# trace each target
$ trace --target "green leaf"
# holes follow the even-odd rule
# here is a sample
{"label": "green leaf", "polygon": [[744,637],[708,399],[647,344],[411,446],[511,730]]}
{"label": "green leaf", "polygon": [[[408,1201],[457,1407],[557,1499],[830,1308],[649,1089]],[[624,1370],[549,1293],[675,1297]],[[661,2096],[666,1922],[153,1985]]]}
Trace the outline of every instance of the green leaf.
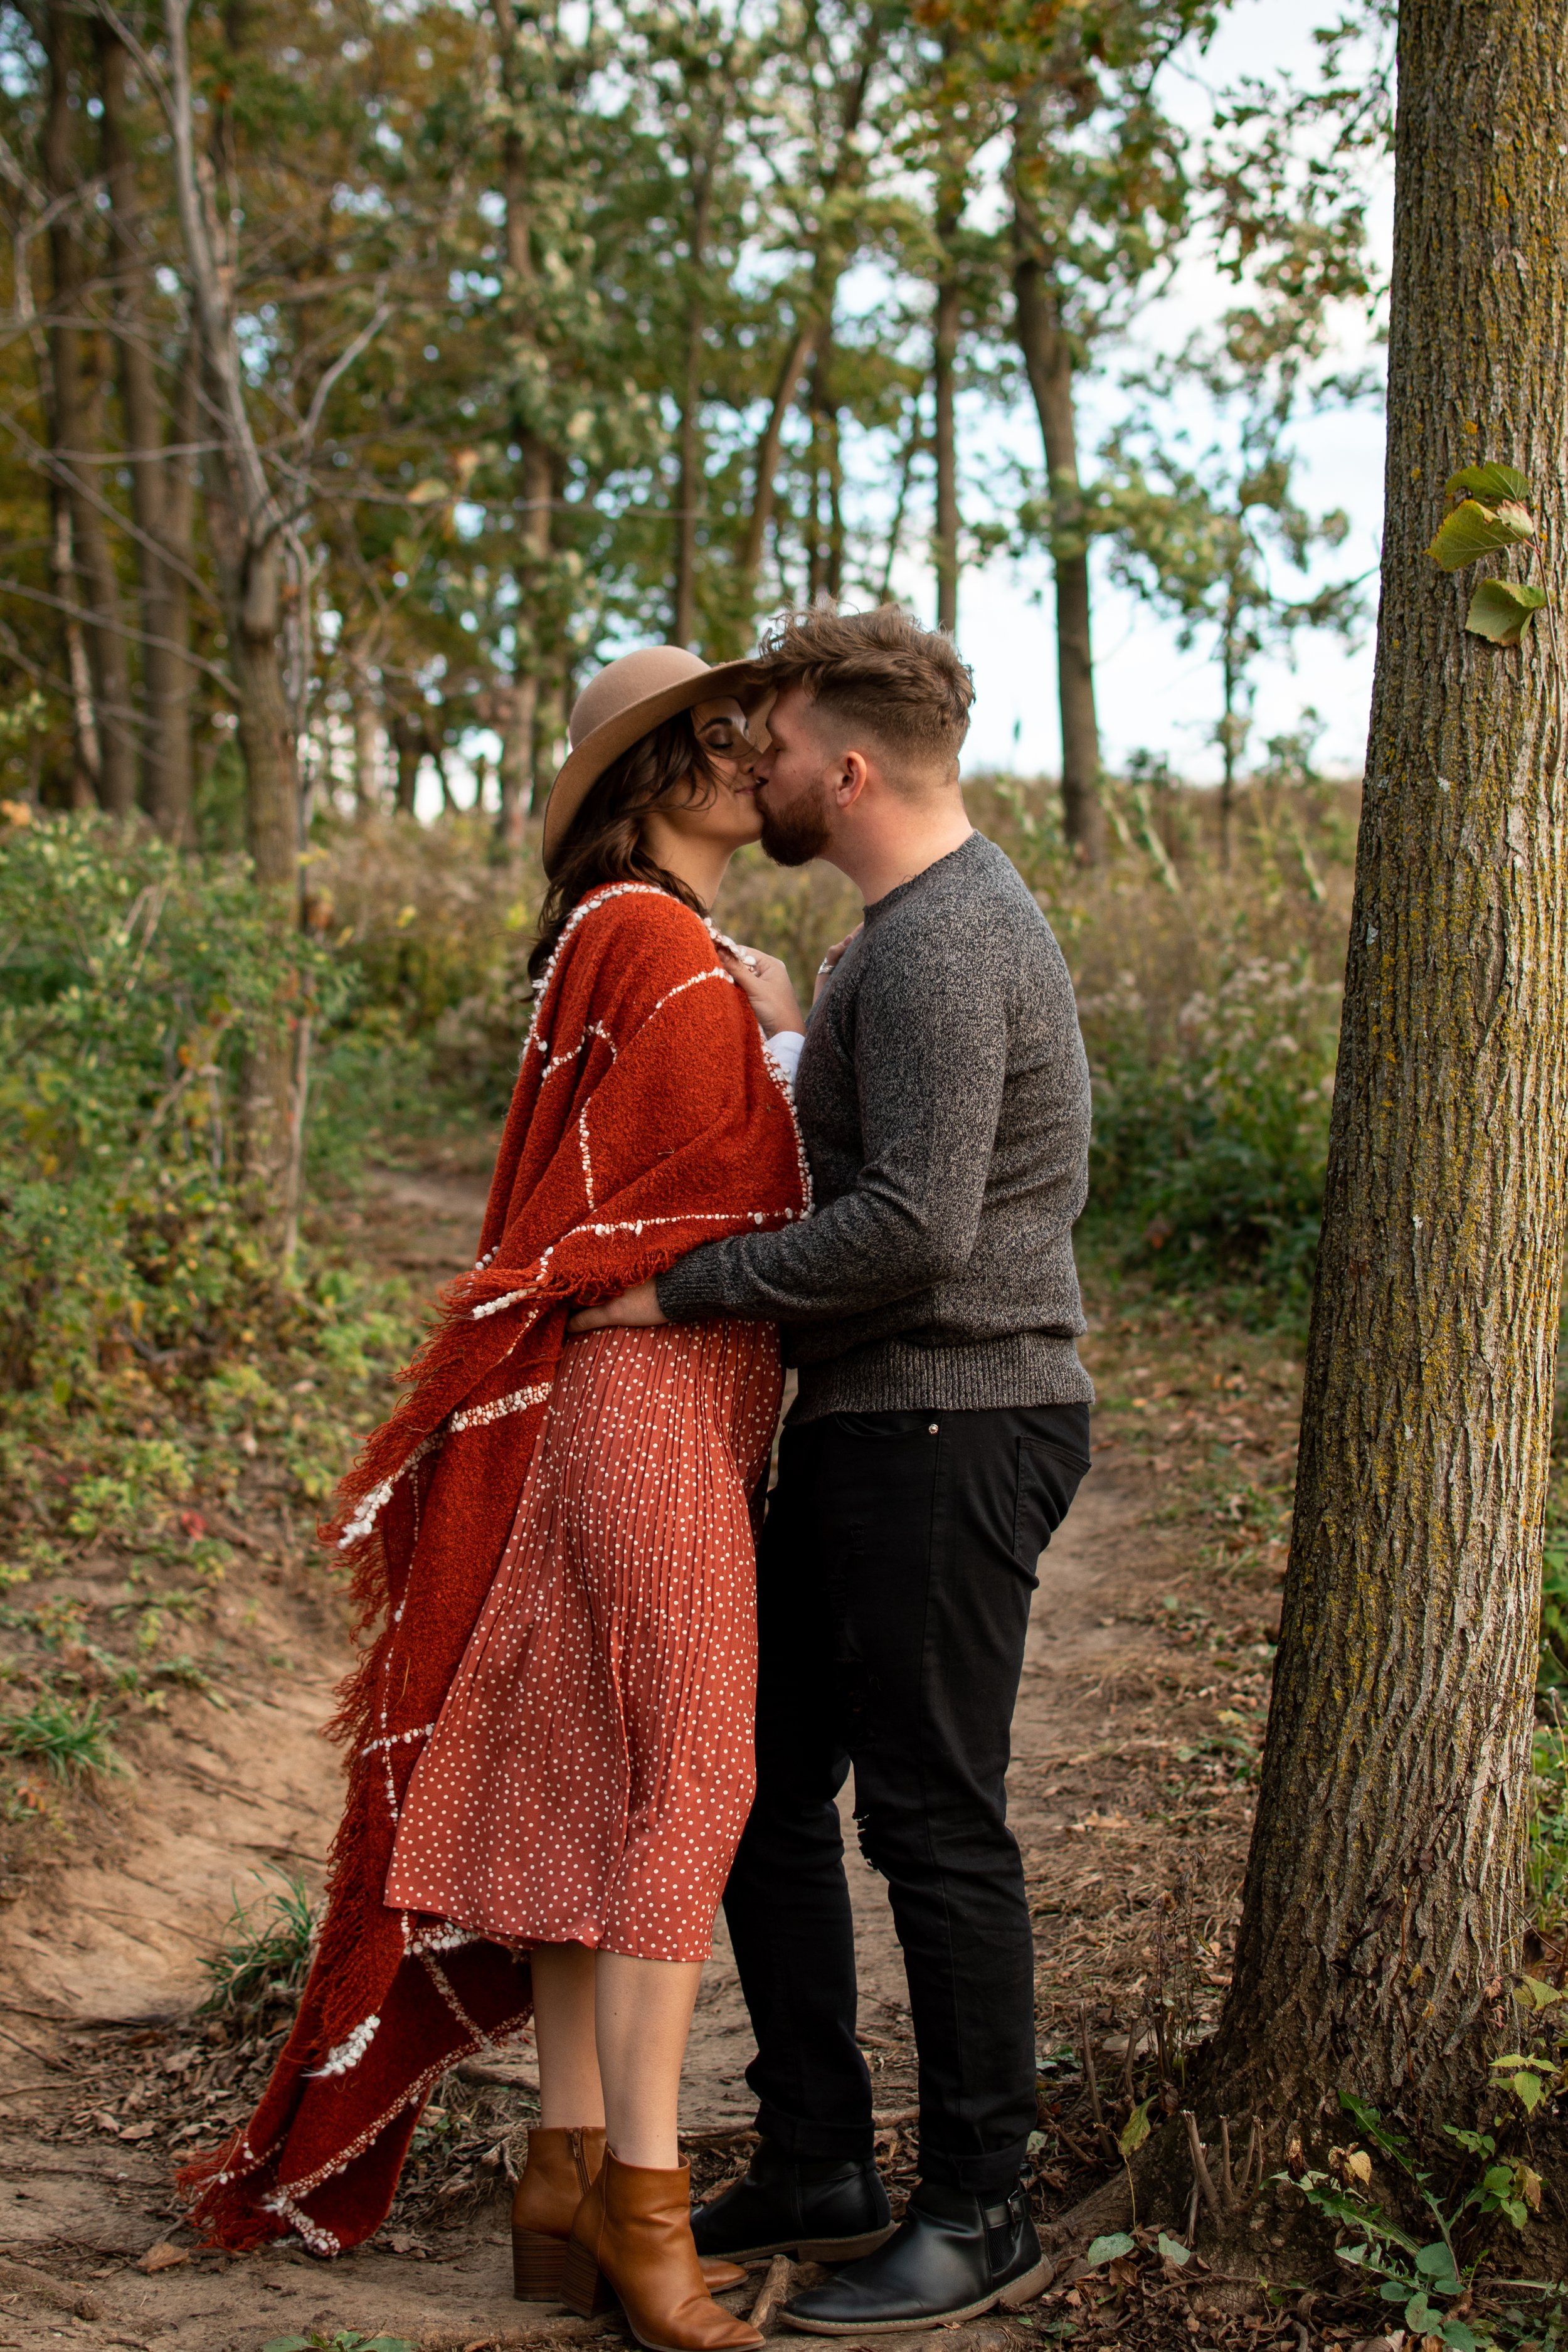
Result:
{"label": "green leaf", "polygon": [[310,2338],[298,2335],[272,2338],[262,2347],[262,2352],[313,2352]]}
{"label": "green leaf", "polygon": [[1183,2267],[1191,2258],[1191,2250],[1179,2241],[1161,2231],[1157,2242],[1158,2251],[1163,2259]]}
{"label": "green leaf", "polygon": [[1427,551],[1445,572],[1452,572],[1491,552],[1508,548],[1532,535],[1534,527],[1524,509],[1510,505],[1492,510],[1467,498],[1444,519]]}
{"label": "green leaf", "polygon": [[410,2339],[379,2335],[373,2338],[365,2340],[358,2348],[358,2352],[418,2352],[418,2347]]}
{"label": "green leaf", "polygon": [[1546,2085],[1538,2074],[1520,2072],[1511,2078],[1510,2084],[1529,2115],[1546,2095]]}
{"label": "green leaf", "polygon": [[1462,491],[1484,501],[1518,500],[1528,502],[1532,495],[1529,480],[1514,467],[1500,464],[1484,464],[1464,467],[1452,475],[1445,485],[1445,497],[1451,497]]}
{"label": "green leaf", "polygon": [[1454,2272],[1453,2258],[1446,2242],[1438,2241],[1419,2248],[1415,2258],[1417,2270],[1441,2286],[1445,2279],[1452,2279]]}
{"label": "green leaf", "polygon": [[1568,1990],[1557,1988],[1526,1975],[1521,1979],[1522,1986],[1536,2010],[1543,2010],[1568,1999]]}
{"label": "green leaf", "polygon": [[1155,2099],[1152,2097],[1133,2108],[1118,2138],[1118,2150],[1125,2159],[1143,2145],[1151,2134],[1150,2112]]}
{"label": "green leaf", "polygon": [[1453,2348],[1453,2352],[1478,2352],[1478,2338],[1461,2321],[1450,2318],[1444,2322],[1441,2331],[1442,2341]]}
{"label": "green leaf", "polygon": [[1393,2303],[1399,2303],[1407,2300],[1409,2291],[1407,2282],[1391,2278],[1384,2283],[1379,2291],[1382,2299]]}
{"label": "green leaf", "polygon": [[1407,2327],[1414,2333],[1422,2334],[1435,2331],[1439,2323],[1439,2315],[1433,2310],[1424,2293],[1416,2293],[1406,2305],[1405,2315]]}
{"label": "green leaf", "polygon": [[1494,578],[1482,581],[1473,595],[1465,625],[1466,629],[1502,647],[1518,646],[1534,614],[1548,603],[1546,593],[1532,583]]}
{"label": "green leaf", "polygon": [[1118,2232],[1101,2236],[1093,2241],[1088,2249],[1085,2259],[1091,2268],[1098,2267],[1133,2252],[1135,2249],[1135,2240],[1130,2233]]}

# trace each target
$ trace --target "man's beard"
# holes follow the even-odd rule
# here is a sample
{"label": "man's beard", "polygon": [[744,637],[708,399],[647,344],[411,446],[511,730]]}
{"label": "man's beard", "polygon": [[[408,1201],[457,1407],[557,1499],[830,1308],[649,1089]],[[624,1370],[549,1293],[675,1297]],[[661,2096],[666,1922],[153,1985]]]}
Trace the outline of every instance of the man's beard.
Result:
{"label": "man's beard", "polygon": [[784,810],[773,811],[759,793],[758,803],[762,820],[761,845],[770,859],[786,868],[800,867],[822,855],[832,837],[826,787],[820,783],[801,794]]}

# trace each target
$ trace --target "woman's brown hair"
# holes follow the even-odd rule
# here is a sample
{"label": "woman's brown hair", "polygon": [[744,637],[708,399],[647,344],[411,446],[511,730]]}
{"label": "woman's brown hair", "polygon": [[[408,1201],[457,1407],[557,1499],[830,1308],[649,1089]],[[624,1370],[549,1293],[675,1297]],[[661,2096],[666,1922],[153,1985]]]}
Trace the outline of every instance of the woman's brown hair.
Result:
{"label": "woman's brown hair", "polygon": [[569,828],[540,914],[539,931],[526,968],[536,983],[552,956],[570,915],[586,894],[604,882],[632,880],[659,887],[701,915],[706,911],[689,885],[657,864],[641,842],[642,822],[649,811],[665,803],[702,804],[717,789],[719,778],[688,710],[657,725],[608,767],[586,794]]}

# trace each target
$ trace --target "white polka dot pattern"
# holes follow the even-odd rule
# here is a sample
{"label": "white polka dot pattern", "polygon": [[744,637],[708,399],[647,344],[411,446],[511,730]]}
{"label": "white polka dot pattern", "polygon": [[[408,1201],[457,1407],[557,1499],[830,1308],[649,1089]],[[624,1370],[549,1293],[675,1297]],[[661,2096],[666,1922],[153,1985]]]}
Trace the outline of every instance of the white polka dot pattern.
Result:
{"label": "white polka dot pattern", "polygon": [[775,1328],[770,1324],[726,1322],[601,1332],[567,1343],[506,1551],[431,1739],[407,1790],[386,1885],[386,1901],[515,1946],[566,1940],[652,1960],[701,1960],[710,1954],[712,1919],[754,1791],[755,1583],[749,1499],[767,1461],[782,1390]]}

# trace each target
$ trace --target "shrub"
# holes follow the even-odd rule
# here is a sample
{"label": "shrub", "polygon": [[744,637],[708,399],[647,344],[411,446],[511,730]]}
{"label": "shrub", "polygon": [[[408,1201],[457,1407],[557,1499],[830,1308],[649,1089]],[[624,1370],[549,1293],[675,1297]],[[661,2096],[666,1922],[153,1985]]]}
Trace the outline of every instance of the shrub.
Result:
{"label": "shrub", "polygon": [[1152,1256],[1168,1253],[1189,1280],[1194,1274],[1250,1275],[1281,1296],[1303,1297],[1309,1286],[1318,1238],[1337,1032],[1338,988],[1312,978],[1301,964],[1251,958],[1183,1006],[1169,1045],[1151,1039],[1145,1009],[1131,987],[1083,1008],[1098,1044],[1092,1180],[1097,1210],[1133,1220],[1135,1242]]}
{"label": "shrub", "polygon": [[161,843],[90,816],[8,826],[0,835],[0,1383],[13,1391],[45,1390],[62,1406],[127,1353],[152,1363],[213,1342],[265,1286],[268,1269],[242,1196],[243,1083],[247,1062],[304,1007],[340,992],[321,955],[279,926],[237,862],[187,862]]}

